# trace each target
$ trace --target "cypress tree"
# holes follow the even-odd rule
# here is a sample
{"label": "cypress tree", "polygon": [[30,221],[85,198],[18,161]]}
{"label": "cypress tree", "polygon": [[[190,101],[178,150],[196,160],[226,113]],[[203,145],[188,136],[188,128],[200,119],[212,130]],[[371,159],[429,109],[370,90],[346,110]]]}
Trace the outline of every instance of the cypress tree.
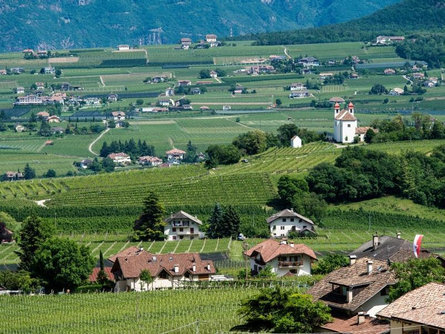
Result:
{"label": "cypress tree", "polygon": [[219,238],[223,237],[225,232],[224,219],[223,220],[224,214],[223,209],[219,203],[216,203],[213,211],[212,215],[209,220],[209,228],[207,233],[209,238]]}
{"label": "cypress tree", "polygon": [[240,224],[240,218],[238,214],[235,209],[231,206],[228,206],[225,210],[223,218],[224,225],[228,228],[224,231],[224,237],[231,237],[235,239],[237,238],[239,234]]}
{"label": "cypress tree", "polygon": [[144,208],[142,213],[138,219],[134,223],[134,239],[138,241],[140,240],[144,241],[153,240],[164,240],[164,229],[165,223],[163,219],[165,212],[164,207],[160,201],[158,195],[150,191],[148,195],[144,201]]}

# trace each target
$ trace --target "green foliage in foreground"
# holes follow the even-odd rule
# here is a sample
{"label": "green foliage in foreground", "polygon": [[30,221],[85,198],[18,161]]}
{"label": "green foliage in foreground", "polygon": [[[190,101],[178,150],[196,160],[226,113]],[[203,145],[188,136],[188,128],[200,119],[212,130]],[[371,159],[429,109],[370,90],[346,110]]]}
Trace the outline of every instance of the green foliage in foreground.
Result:
{"label": "green foliage in foreground", "polygon": [[312,296],[300,293],[294,290],[286,290],[278,288],[272,289],[263,289],[260,294],[248,300],[244,301],[242,307],[239,312],[245,319],[247,323],[244,328],[255,331],[270,330],[279,333],[312,333],[316,327],[320,326],[328,322],[332,319],[330,315],[330,308],[321,302],[313,302]]}
{"label": "green foliage in foreground", "polygon": [[320,259],[314,266],[312,272],[314,275],[317,274],[325,275],[339,268],[344,267],[348,265],[348,258],[342,255],[338,254],[328,254]]}
{"label": "green foliage in foreground", "polygon": [[412,259],[404,263],[396,263],[392,264],[392,267],[395,272],[399,282],[390,289],[388,300],[390,303],[408,292],[431,282],[436,282],[445,283],[445,270],[438,259],[431,257],[424,259]]}

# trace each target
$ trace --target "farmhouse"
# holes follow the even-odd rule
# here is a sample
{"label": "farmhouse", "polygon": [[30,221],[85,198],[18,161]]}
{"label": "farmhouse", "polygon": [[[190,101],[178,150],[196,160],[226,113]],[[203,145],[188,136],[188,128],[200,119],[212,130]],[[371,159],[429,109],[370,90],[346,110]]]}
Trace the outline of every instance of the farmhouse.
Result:
{"label": "farmhouse", "polygon": [[394,96],[398,96],[403,94],[404,92],[404,90],[400,88],[396,88],[398,87],[391,89],[389,93],[389,95]]}
{"label": "farmhouse", "polygon": [[210,72],[210,77],[216,79],[218,77],[218,73],[216,71],[212,70]]}
{"label": "farmhouse", "polygon": [[314,57],[310,56],[311,57],[306,57],[299,59],[298,64],[305,66],[303,67],[308,67],[319,66],[320,64],[318,59]]}
{"label": "farmhouse", "polygon": [[312,249],[303,244],[288,244],[284,240],[280,242],[272,239],[268,239],[251,248],[244,253],[250,260],[251,270],[253,274],[257,274],[267,265],[271,267],[273,273],[280,277],[283,276],[294,276],[311,275],[311,263],[318,259]]}
{"label": "farmhouse", "polygon": [[376,40],[376,44],[386,45],[389,44],[396,42],[402,42],[406,39],[405,38],[404,36],[377,36]]}
{"label": "farmhouse", "polygon": [[166,155],[168,160],[183,160],[186,153],[186,152],[175,148],[174,149],[167,151],[166,150]]}
{"label": "farmhouse", "polygon": [[210,47],[216,47],[220,44],[219,43],[217,40],[217,35],[213,34],[207,34],[206,37],[206,42],[210,44]]}
{"label": "farmhouse", "polygon": [[123,166],[131,164],[131,160],[130,156],[125,153],[121,152],[119,153],[112,153],[107,156],[108,158],[112,159],[114,163],[120,166]]}
{"label": "farmhouse", "polygon": [[[142,249],[135,252],[131,251],[129,255],[117,255],[111,270],[116,282],[114,292],[131,291],[142,291],[160,289],[165,289],[182,287],[185,283],[195,281],[208,281],[212,275],[216,273],[213,261],[209,260],[202,260],[198,253],[168,254],[152,254]],[[153,281],[148,284],[140,279],[140,275],[143,270],[147,270]]]}
{"label": "farmhouse", "polygon": [[8,181],[13,181],[23,179],[24,177],[23,173],[21,172],[7,171],[3,176],[3,180]]}
{"label": "farmhouse", "polygon": [[353,143],[356,135],[357,124],[357,120],[354,114],[354,106],[351,101],[348,105],[348,109],[344,109],[340,111],[340,104],[336,103],[334,106],[334,141],[341,143]]}
{"label": "farmhouse", "polygon": [[152,156],[141,156],[140,158],[139,156],[138,163],[141,165],[143,165],[155,167],[160,165],[164,162],[160,158]]}
{"label": "farmhouse", "polygon": [[16,88],[16,93],[19,94],[24,94],[25,92],[25,91],[24,87],[20,87],[20,86]]}
{"label": "farmhouse", "polygon": [[290,90],[293,91],[300,91],[307,90],[306,86],[304,84],[300,83],[292,83],[290,87]]}
{"label": "farmhouse", "polygon": [[124,45],[118,45],[117,49],[120,51],[128,51],[130,50],[130,46],[128,45],[122,44]]}
{"label": "farmhouse", "polygon": [[178,84],[181,88],[182,85],[182,87],[191,86],[191,84],[192,84],[190,80],[180,80],[179,79]]}
{"label": "farmhouse", "polygon": [[192,43],[192,40],[189,38],[182,38],[181,41],[181,45],[182,49],[187,50],[189,49]]}
{"label": "farmhouse", "polygon": [[445,333],[445,285],[432,282],[405,294],[376,314],[378,318],[390,321],[390,334],[407,333]]}
{"label": "farmhouse", "polygon": [[126,116],[124,112],[119,111],[115,111],[111,113],[111,117],[112,116],[115,123],[116,128],[122,127],[124,124],[125,118]]}
{"label": "farmhouse", "polygon": [[49,74],[54,75],[56,70],[55,69],[54,67],[50,66],[46,67],[44,69],[44,74]]}
{"label": "farmhouse", "polygon": [[298,148],[302,147],[302,141],[300,137],[296,135],[295,136],[291,138],[291,147],[296,148]]}
{"label": "farmhouse", "polygon": [[391,68],[388,68],[384,70],[384,74],[387,75],[393,75],[397,72],[395,70]]}
{"label": "farmhouse", "polygon": [[285,209],[273,215],[267,219],[267,223],[269,224],[271,236],[278,238],[283,237],[287,237],[290,232],[296,232],[303,235],[308,234],[314,234],[314,225],[313,221],[293,211],[293,209]]}
{"label": "farmhouse", "polygon": [[117,102],[118,100],[118,95],[113,93],[111,95],[110,93],[107,97],[107,100],[110,102]]}
{"label": "farmhouse", "polygon": [[309,97],[310,95],[310,93],[306,90],[301,90],[299,91],[294,91],[290,93],[288,97],[292,99],[297,98],[302,98]]}
{"label": "farmhouse", "polygon": [[50,123],[60,123],[61,121],[61,120],[58,116],[54,115],[51,116],[50,115],[47,119],[47,122]]}
{"label": "farmhouse", "polygon": [[38,105],[43,104],[43,98],[37,95],[27,95],[25,96],[21,96],[17,97],[16,102],[13,103],[16,105]]}
{"label": "farmhouse", "polygon": [[192,240],[196,238],[202,238],[206,235],[200,231],[200,227],[203,223],[195,216],[193,216],[181,210],[171,215],[165,220],[166,224],[164,228],[164,233],[167,237],[167,240]]}

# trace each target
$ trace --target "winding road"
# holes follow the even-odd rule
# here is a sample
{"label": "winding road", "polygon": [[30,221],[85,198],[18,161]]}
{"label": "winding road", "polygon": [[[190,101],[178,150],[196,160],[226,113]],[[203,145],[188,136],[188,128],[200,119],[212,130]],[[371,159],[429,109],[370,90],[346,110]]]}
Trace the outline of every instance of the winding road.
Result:
{"label": "winding road", "polygon": [[92,148],[96,142],[102,138],[102,136],[106,134],[110,129],[111,128],[108,128],[100,134],[93,142],[91,142],[88,148],[89,152],[90,152],[94,155],[99,155],[93,151]]}

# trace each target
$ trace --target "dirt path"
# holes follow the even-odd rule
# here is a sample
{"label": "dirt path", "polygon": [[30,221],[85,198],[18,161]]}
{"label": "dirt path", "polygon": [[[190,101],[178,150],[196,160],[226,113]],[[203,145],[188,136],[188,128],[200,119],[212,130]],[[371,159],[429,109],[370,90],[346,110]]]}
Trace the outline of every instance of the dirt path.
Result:
{"label": "dirt path", "polygon": [[284,53],[288,59],[292,59],[292,58],[289,54],[287,48],[284,48]]}
{"label": "dirt path", "polygon": [[41,151],[46,145],[46,140],[37,150],[37,152],[41,152]]}
{"label": "dirt path", "polygon": [[88,148],[89,152],[90,152],[94,155],[99,155],[93,151],[92,148],[96,142],[102,138],[102,136],[106,134],[110,129],[111,128],[108,128],[100,134],[93,142],[91,142]]}

